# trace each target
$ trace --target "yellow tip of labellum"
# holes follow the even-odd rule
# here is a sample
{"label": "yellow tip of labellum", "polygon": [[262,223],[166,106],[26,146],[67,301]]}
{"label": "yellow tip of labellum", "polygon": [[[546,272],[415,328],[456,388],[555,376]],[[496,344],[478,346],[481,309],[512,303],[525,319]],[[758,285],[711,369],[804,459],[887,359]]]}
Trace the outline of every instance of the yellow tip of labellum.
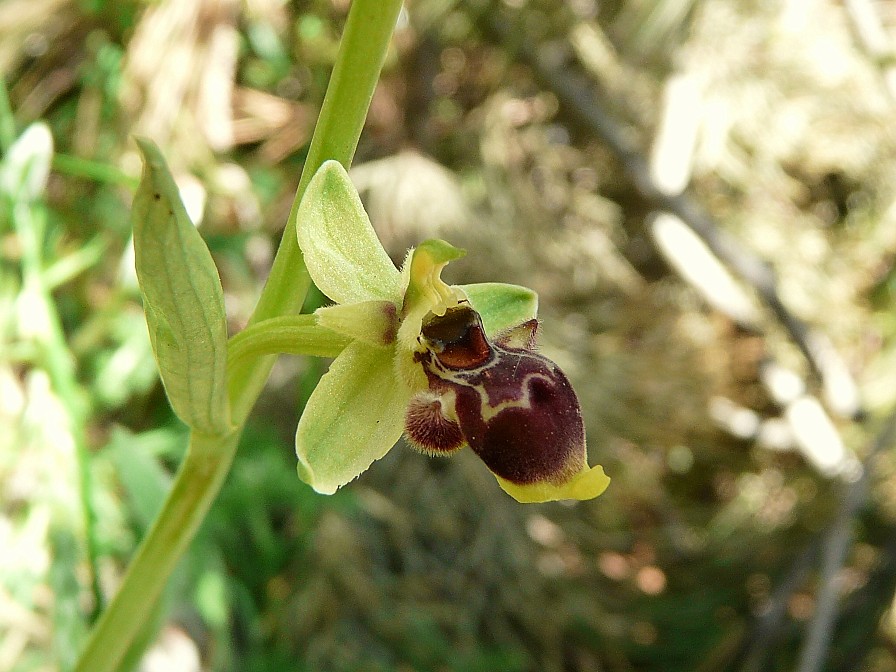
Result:
{"label": "yellow tip of labellum", "polygon": [[537,503],[562,500],[589,500],[597,497],[605,491],[610,482],[610,478],[606,476],[601,466],[595,466],[584,470],[565,483],[558,485],[547,482],[543,482],[528,484],[517,484],[495,475],[501,488],[520,503]]}

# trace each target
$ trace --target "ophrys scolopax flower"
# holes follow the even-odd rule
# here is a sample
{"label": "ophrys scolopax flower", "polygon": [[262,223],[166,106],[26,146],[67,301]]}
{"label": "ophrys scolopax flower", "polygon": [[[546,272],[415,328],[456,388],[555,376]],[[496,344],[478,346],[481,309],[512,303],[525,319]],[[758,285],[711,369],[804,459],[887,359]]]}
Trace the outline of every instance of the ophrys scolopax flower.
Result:
{"label": "ophrys scolopax flower", "polygon": [[299,476],[321,493],[331,493],[360,474],[390,450],[404,432],[410,444],[429,454],[450,454],[467,445],[485,462],[503,489],[521,502],[594,498],[610,483],[600,467],[587,466],[584,427],[576,394],[557,365],[535,351],[537,296],[525,287],[495,283],[449,286],[440,277],[445,264],[465,253],[442,240],[429,240],[409,252],[400,271],[396,269],[378,240],[354,188],[340,163],[326,162],[310,183],[297,215],[297,235],[310,276],[325,295],[337,303],[316,311],[317,324],[353,339],[321,379],[301,416],[296,437]]}

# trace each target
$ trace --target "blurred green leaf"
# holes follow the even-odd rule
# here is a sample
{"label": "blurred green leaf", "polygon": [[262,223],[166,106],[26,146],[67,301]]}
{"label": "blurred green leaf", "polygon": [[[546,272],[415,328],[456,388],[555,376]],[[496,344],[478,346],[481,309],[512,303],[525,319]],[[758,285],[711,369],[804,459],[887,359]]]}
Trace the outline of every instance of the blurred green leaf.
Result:
{"label": "blurred green leaf", "polygon": [[215,628],[222,628],[226,626],[229,613],[229,603],[225,578],[220,571],[207,570],[200,576],[195,591],[195,604],[206,623]]}
{"label": "blurred green leaf", "polygon": [[158,442],[170,443],[183,442],[183,436],[171,429],[162,429],[136,435],[122,428],[115,428],[106,450],[106,455],[113,465],[129,502],[131,511],[141,531],[147,530],[158,512],[171,484],[171,477],[153,453]]}
{"label": "blurred green leaf", "polygon": [[127,311],[108,316],[101,326],[110,344],[96,354],[94,365],[95,369],[92,389],[97,403],[108,408],[121,408],[136,394],[143,395],[157,382],[157,371],[151,344],[143,327],[144,320],[141,315]]}
{"label": "blurred green leaf", "polygon": [[165,389],[175,413],[190,427],[209,435],[229,432],[230,424],[226,384],[227,337],[223,292],[215,264],[205,243],[186,213],[176,185],[159,150],[150,140],[138,140],[144,159],[144,174],[134,201],[132,214],[136,267],[142,293],[149,332]]}
{"label": "blurred green leaf", "polygon": [[7,85],[3,78],[0,78],[0,150],[5,151],[13,144],[15,137],[15,119],[10,104]]}
{"label": "blurred green leaf", "polygon": [[52,560],[48,575],[48,582],[54,594],[53,629],[53,645],[60,671],[73,669],[77,650],[86,633],[86,625],[83,619],[79,602],[81,593],[81,587],[77,575],[79,551],[78,542],[71,530],[56,526],[50,533]]}
{"label": "blurred green leaf", "polygon": [[53,138],[47,123],[37,122],[27,128],[12,145],[0,164],[0,192],[7,194],[16,201],[33,201],[42,195],[46,186],[53,154]]}

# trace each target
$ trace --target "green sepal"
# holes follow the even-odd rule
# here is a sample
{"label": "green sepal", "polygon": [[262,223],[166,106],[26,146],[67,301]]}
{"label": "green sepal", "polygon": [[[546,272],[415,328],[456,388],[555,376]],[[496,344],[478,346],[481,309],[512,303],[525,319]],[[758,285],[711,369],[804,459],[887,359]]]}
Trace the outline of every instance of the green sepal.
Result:
{"label": "green sepal", "polygon": [[505,330],[522,324],[536,317],[538,306],[538,295],[533,291],[525,287],[501,283],[480,283],[458,286],[467,296],[473,308],[480,314],[486,334],[492,337]]}
{"label": "green sepal", "polygon": [[352,304],[336,305],[320,308],[315,313],[317,324],[337,333],[380,347],[388,346],[395,342],[398,326],[397,309],[394,303],[387,301],[368,301]]}
{"label": "green sepal", "polygon": [[398,440],[403,432],[405,409],[412,392],[395,379],[392,360],[388,350],[355,340],[336,358],[313,392],[300,419],[296,436],[296,450],[299,461],[297,470],[300,478],[321,494],[331,494],[361,474],[376,460],[384,456]]}
{"label": "green sepal", "polygon": [[402,280],[400,274],[384,250],[370,222],[355,188],[342,165],[335,161],[326,161],[310,181],[298,209],[296,219],[296,234],[310,276],[320,290],[336,303],[343,304],[374,300],[399,301],[402,293]]}
{"label": "green sepal", "polygon": [[138,138],[137,143],[144,157],[144,172],[133,203],[132,214],[136,271],[142,295],[149,333],[164,387],[174,412],[190,427],[205,434],[221,434],[231,430],[226,378],[227,334],[223,292],[217,270],[207,246],[187,215],[177,187],[157,146],[149,140]]}

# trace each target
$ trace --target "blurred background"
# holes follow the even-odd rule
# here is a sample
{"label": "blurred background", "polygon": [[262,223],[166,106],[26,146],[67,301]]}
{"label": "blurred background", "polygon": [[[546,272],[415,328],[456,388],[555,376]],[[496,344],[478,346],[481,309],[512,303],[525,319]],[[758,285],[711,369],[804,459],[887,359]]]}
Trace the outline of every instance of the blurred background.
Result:
{"label": "blurred background", "polygon": [[[147,611],[146,656],[128,661],[140,671],[622,671],[896,670],[896,461],[892,450],[896,397],[896,3],[891,0],[413,0],[403,10],[352,173],[392,258],[426,237],[442,237],[470,252],[446,271],[453,282],[500,281],[529,285],[541,294],[541,349],[565,368],[584,404],[591,463],[602,463],[614,481],[602,498],[579,504],[519,505],[504,494],[469,450],[450,460],[426,458],[402,445],[333,497],[318,496],[296,478],[293,436],[299,412],[327,362],[282,357],[248,427],[229,479],[158,609]],[[132,133],[158,141],[221,271],[232,332],[242,328],[254,305],[287,216],[349,6],[348,0],[4,0],[0,6],[0,200],[0,672],[69,669],[99,606],[113,594],[131,555],[159,507],[185,448],[185,428],[173,417],[157,378],[134,277],[128,211],[140,168]]]}

